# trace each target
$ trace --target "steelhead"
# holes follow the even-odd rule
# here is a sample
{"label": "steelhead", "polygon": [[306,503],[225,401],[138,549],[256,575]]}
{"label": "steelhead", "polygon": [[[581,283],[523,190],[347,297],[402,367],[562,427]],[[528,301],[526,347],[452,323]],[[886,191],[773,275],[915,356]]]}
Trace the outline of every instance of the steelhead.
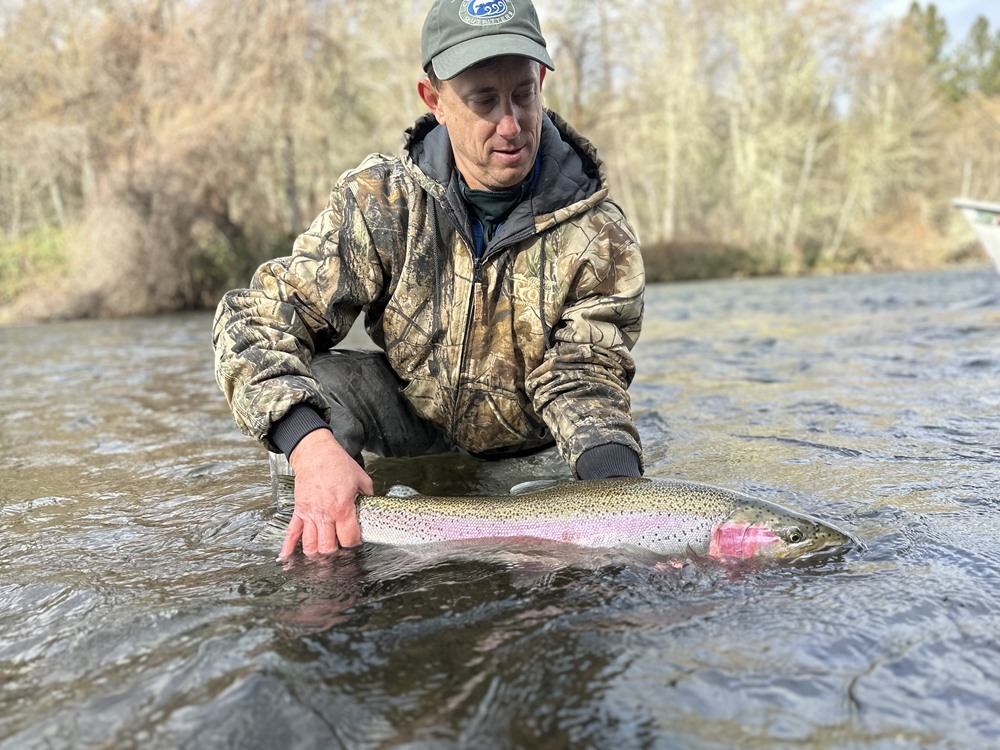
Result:
{"label": "steelhead", "polygon": [[790,560],[843,549],[853,542],[848,535],[816,519],[741,493],[694,482],[645,478],[571,481],[521,495],[444,497],[424,496],[360,496],[356,502],[362,541],[397,546],[407,546],[463,540],[510,538],[549,540],[592,548],[639,548],[664,556],[698,555],[719,560]]}

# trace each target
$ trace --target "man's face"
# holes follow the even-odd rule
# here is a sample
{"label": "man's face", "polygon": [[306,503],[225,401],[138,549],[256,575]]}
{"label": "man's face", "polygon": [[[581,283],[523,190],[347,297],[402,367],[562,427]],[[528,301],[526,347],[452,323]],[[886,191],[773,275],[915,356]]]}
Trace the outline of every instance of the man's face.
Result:
{"label": "man's face", "polygon": [[466,70],[454,78],[442,82],[438,91],[425,80],[418,86],[421,96],[441,124],[448,128],[456,165],[470,188],[482,190],[500,190],[514,187],[524,180],[532,170],[539,145],[542,117],[540,93],[544,72],[538,63],[528,58],[517,56],[503,56],[491,60],[484,65]]}

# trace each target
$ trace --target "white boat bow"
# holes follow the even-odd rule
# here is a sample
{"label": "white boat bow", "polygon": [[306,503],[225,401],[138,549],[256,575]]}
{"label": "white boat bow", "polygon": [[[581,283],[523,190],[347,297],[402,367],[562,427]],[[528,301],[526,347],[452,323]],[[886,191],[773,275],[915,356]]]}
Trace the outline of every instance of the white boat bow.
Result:
{"label": "white boat bow", "polygon": [[1000,203],[996,203],[962,198],[952,199],[952,204],[960,210],[975,232],[980,242],[993,262],[996,268],[1000,271]]}

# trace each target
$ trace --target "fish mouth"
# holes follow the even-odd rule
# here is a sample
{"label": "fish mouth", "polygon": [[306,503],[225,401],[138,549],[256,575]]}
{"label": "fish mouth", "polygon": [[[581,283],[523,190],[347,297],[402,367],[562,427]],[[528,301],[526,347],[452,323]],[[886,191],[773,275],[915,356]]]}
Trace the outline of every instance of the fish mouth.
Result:
{"label": "fish mouth", "polygon": [[793,564],[798,563],[809,563],[834,559],[842,557],[847,553],[861,546],[851,535],[836,530],[837,536],[829,539],[822,545],[804,549],[788,548],[778,551],[775,557],[781,561]]}

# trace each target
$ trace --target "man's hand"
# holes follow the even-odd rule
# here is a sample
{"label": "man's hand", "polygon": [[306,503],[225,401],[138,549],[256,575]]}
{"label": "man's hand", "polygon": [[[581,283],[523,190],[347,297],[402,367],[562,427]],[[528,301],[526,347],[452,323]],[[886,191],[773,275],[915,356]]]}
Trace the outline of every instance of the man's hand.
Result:
{"label": "man's hand", "polygon": [[285,561],[291,556],[300,540],[304,554],[310,557],[334,552],[340,547],[350,547],[359,544],[361,540],[355,505],[357,494],[373,494],[373,485],[371,479],[361,466],[341,447],[328,429],[318,429],[302,438],[289,457],[289,462],[295,473],[294,498],[294,512],[288,527],[278,561]]}

